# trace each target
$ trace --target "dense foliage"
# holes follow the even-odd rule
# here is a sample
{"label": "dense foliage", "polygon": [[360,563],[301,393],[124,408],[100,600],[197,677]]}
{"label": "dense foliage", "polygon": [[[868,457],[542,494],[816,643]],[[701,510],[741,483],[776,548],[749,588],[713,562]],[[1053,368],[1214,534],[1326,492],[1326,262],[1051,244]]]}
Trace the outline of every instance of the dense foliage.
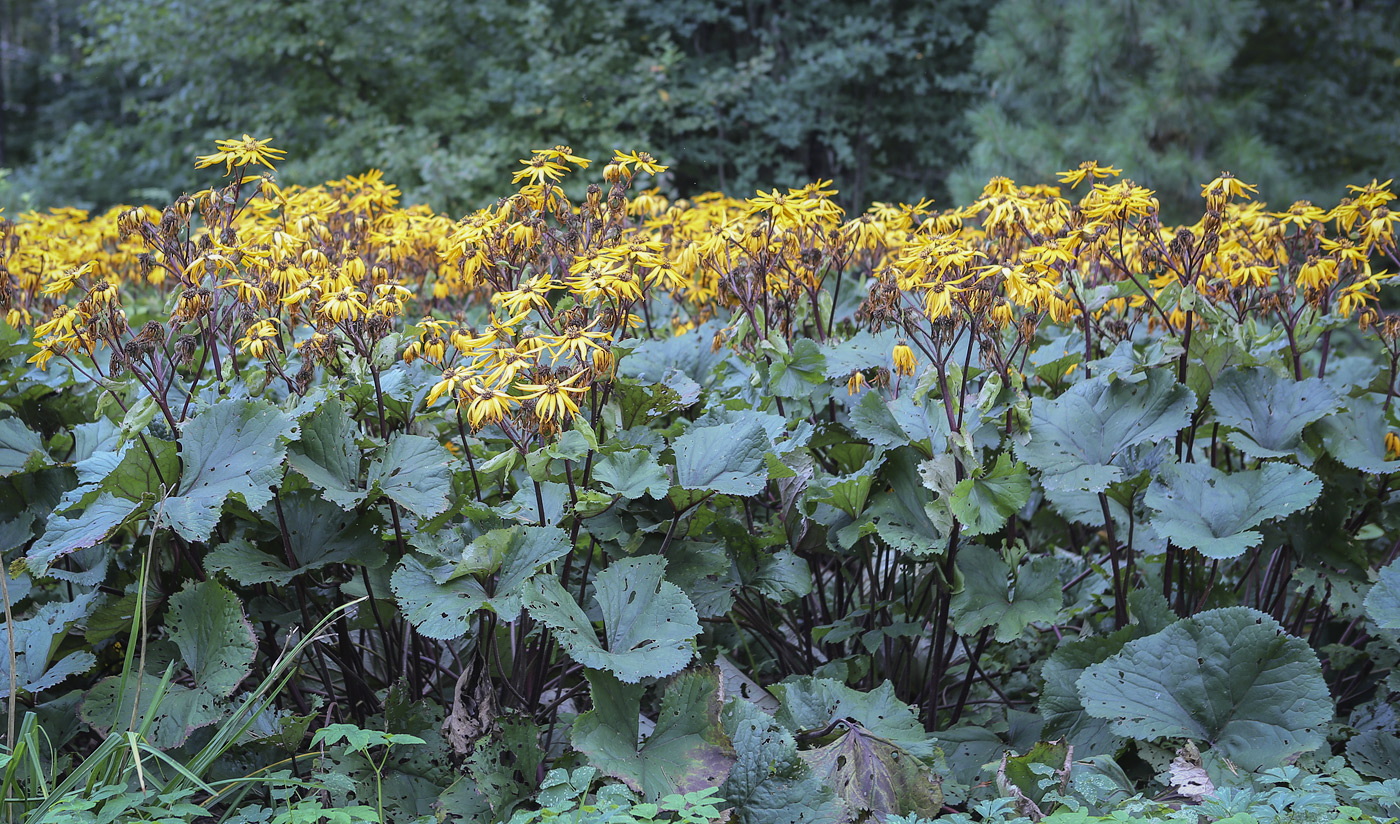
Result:
{"label": "dense foliage", "polygon": [[1088,821],[1102,815],[1274,821],[1285,806],[1310,819],[1366,821],[1400,813],[1400,674],[1400,507],[1396,507],[1400,318],[1379,309],[1398,256],[1389,182],[1360,185],[1330,211],[1305,203],[1271,212],[1228,172],[1202,186],[1198,221],[1164,227],[1154,193],[1093,162],[1061,174],[1061,187],[994,179],[963,208],[881,204],[848,218],[825,182],[740,200],[716,194],[671,202],[647,184],[666,169],[647,153],[616,153],[601,171],[562,145],[521,161],[512,194],[459,220],[399,202],[399,192],[374,173],[304,189],[275,182],[282,152],[245,134],[198,160],[230,178],[161,208],[31,212],[5,222],[0,456],[4,559],[5,812],[14,820],[432,821],[715,821],[723,811],[745,824],[931,819]]}

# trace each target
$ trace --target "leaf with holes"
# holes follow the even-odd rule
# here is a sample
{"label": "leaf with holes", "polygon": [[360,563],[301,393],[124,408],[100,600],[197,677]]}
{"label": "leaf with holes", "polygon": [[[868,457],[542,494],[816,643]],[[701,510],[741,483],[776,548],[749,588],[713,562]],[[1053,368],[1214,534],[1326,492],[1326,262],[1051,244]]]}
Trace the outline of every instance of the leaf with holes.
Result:
{"label": "leaf with holes", "polygon": [[799,754],[794,735],[754,705],[742,700],[729,701],[721,713],[724,732],[732,743],[736,759],[719,793],[736,808],[740,820],[754,824],[833,824],[843,818],[844,806],[831,787],[823,782]]}
{"label": "leaf with holes", "polygon": [[1311,424],[1333,414],[1341,408],[1342,400],[1322,379],[1310,378],[1298,381],[1283,377],[1266,366],[1247,369],[1228,369],[1219,376],[1209,397],[1219,422],[1236,430],[1225,437],[1228,443],[1253,458],[1273,458],[1290,456],[1309,457],[1306,453],[1300,454],[1304,429]]}
{"label": "leaf with holes", "polygon": [[346,509],[353,509],[367,494],[360,484],[360,449],[356,441],[356,427],[338,399],[331,399],[302,421],[300,438],[289,448],[288,465],[321,490],[326,499]]}
{"label": "leaf with holes", "polygon": [[695,608],[682,590],[662,578],[666,561],[657,555],[615,561],[596,577],[595,596],[604,628],[604,640],[600,643],[591,622],[574,599],[553,576],[537,576],[524,591],[524,602],[532,617],[549,627],[557,640],[573,660],[587,667],[609,671],[624,682],[635,683],[646,677],[664,677],[680,671],[694,656],[693,640],[701,630]]}
{"label": "leaf with holes", "polygon": [[871,816],[880,821],[891,815],[915,816],[930,819],[937,815],[943,804],[942,784],[927,765],[892,741],[875,735],[857,723],[843,719],[835,722],[836,741],[799,753],[822,781],[834,789],[845,805],[844,821],[861,821]]}
{"label": "leaf with holes", "polygon": [[666,687],[654,729],[641,744],[639,723],[644,686],[624,684],[608,672],[590,670],[586,674],[591,690],[593,709],[579,716],[572,729],[573,746],[588,757],[590,763],[653,800],[672,793],[685,793],[717,786],[725,780],[733,763],[732,751],[718,719],[721,705],[718,673],[711,669],[679,674]]}
{"label": "leaf with holes", "polygon": [[231,709],[228,699],[251,671],[257,640],[236,596],[216,581],[207,581],[189,586],[172,596],[166,622],[173,643],[188,670],[188,683],[171,683],[165,695],[155,695],[160,676],[150,673],[141,674],[142,683],[138,691],[134,673],[123,693],[121,675],[105,678],[84,695],[82,717],[100,730],[127,723],[137,700],[142,702],[136,718],[152,718],[148,740],[159,749],[181,746],[193,731],[227,717]]}
{"label": "leaf with holes", "polygon": [[1207,742],[1221,755],[1248,771],[1281,765],[1298,754],[1314,750],[1326,743],[1325,728],[1335,712],[1318,660],[1306,642],[1286,634],[1272,617],[1246,607],[1211,610],[1178,622],[1157,633],[1128,643],[1121,652],[1085,670],[1076,683],[1087,713],[1110,720],[1115,734],[1150,741],[1168,738]]}
{"label": "leaf with holes", "polygon": [[206,581],[185,588],[171,596],[166,620],[171,640],[176,646],[189,670],[196,687],[219,698],[229,697],[251,670],[255,652],[256,638],[236,595],[218,582]]}
{"label": "leaf with holes", "polygon": [[1225,473],[1206,464],[1176,464],[1166,467],[1148,489],[1145,498],[1146,505],[1158,513],[1150,522],[1154,530],[1180,547],[1197,549],[1207,557],[1215,559],[1235,558],[1261,542],[1263,536],[1253,528],[1267,521],[1283,518],[1312,504],[1323,489],[1320,479],[1309,470],[1291,464],[1267,463],[1259,469]]}
{"label": "leaf with holes", "polygon": [[451,490],[450,453],[436,440],[421,436],[397,433],[392,436],[380,455],[369,466],[367,483],[409,511],[423,518],[431,518],[447,510]]}
{"label": "leaf with holes", "polygon": [[1041,472],[1043,486],[1053,501],[1056,490],[1072,490],[1097,493],[1106,490],[1110,484],[1125,479],[1122,465],[1131,447],[1172,437],[1188,423],[1195,396],[1165,371],[1154,371],[1139,383],[1110,382],[1100,377],[1080,382],[1053,400],[1037,397],[1032,401],[1030,441],[1017,447],[1017,457]]}
{"label": "leaf with holes", "polygon": [[918,759],[934,758],[938,753],[934,740],[924,729],[913,708],[898,699],[890,682],[886,681],[870,692],[861,692],[831,679],[803,676],[789,678],[772,687],[772,693],[782,702],[775,719],[793,732],[814,732],[828,727],[837,720],[850,719],[871,734],[890,741]]}
{"label": "leaf with holes", "polygon": [[768,476],[764,456],[771,448],[771,442],[764,428],[756,422],[743,422],[693,428],[676,439],[674,446],[676,466],[676,483],[686,490],[710,490],[724,494],[747,496],[756,494],[763,489]]}
{"label": "leaf with holes", "polygon": [[235,495],[241,498],[250,510],[257,511],[272,499],[270,487],[280,481],[287,440],[296,434],[297,426],[294,420],[280,410],[263,403],[245,400],[223,400],[203,411],[185,426],[180,438],[180,453],[184,466],[179,485],[179,494],[166,501],[164,513],[171,526],[187,541],[206,541],[217,523],[225,501]]}

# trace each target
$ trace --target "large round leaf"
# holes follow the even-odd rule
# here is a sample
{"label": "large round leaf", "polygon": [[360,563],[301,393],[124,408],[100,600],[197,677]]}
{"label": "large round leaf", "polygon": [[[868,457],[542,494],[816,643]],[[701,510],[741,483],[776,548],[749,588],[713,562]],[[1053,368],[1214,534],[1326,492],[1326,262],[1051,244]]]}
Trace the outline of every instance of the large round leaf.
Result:
{"label": "large round leaf", "polygon": [[1210,558],[1227,559],[1239,556],[1262,541],[1262,535],[1252,528],[1266,521],[1284,517],[1313,503],[1321,492],[1322,482],[1311,471],[1293,465],[1270,462],[1259,469],[1228,474],[1204,464],[1180,464],[1169,466],[1149,488],[1145,497],[1146,504],[1159,513],[1150,523],[1158,533],[1183,548],[1193,548]]}
{"label": "large round leaf", "polygon": [[537,576],[525,592],[525,604],[532,616],[550,628],[558,641],[574,660],[588,667],[612,672],[622,682],[635,683],[646,677],[662,677],[676,673],[690,661],[694,653],[693,640],[701,631],[695,608],[681,589],[662,578],[666,561],[658,555],[616,561],[597,576],[595,596],[604,626],[605,640],[600,644],[591,622],[576,601],[553,576]]}
{"label": "large round leaf", "polygon": [[688,490],[709,490],[730,495],[754,495],[762,489],[768,477],[764,456],[771,448],[771,441],[762,426],[753,422],[697,427],[676,439],[674,446],[676,465],[676,484]]}
{"label": "large round leaf", "polygon": [[1166,372],[1158,371],[1135,383],[1094,378],[1076,385],[1054,400],[1037,398],[1032,401],[1030,441],[1016,449],[1020,459],[1042,473],[1042,482],[1049,494],[1062,489],[1101,493],[1111,484],[1125,478],[1120,464],[1131,447],[1172,437],[1188,423],[1195,395]]}
{"label": "large round leaf", "polygon": [[1316,656],[1303,640],[1287,635],[1269,615],[1247,608],[1237,607],[1209,611],[1178,622],[1153,635],[1128,643],[1121,653],[1087,669],[1076,682],[1087,713],[1111,720],[1114,733],[1140,739],[1178,738],[1209,743],[1220,754],[1246,770],[1279,765],[1292,756],[1315,749],[1326,742],[1322,727],[1333,718],[1333,705]]}
{"label": "large round leaf", "polygon": [[1325,382],[1315,377],[1298,381],[1282,377],[1267,367],[1257,367],[1250,369],[1229,369],[1220,375],[1209,397],[1218,421],[1236,430],[1225,437],[1227,442],[1254,458],[1284,457],[1294,454],[1302,443],[1302,433],[1306,426],[1336,412],[1341,407],[1341,400]]}

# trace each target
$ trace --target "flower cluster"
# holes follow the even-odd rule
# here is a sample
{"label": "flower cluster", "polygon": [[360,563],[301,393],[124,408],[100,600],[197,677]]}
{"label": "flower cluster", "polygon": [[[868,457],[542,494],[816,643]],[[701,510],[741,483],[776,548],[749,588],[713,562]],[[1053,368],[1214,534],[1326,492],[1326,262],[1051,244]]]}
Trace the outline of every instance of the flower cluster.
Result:
{"label": "flower cluster", "polygon": [[[955,342],[976,338],[981,365],[1010,376],[1047,320],[1108,344],[1131,338],[1141,326],[1181,336],[1206,323],[1258,320],[1293,333],[1300,323],[1353,318],[1379,334],[1394,326],[1377,310],[1377,296],[1398,253],[1390,181],[1360,186],[1330,211],[1302,201],[1279,213],[1254,200],[1255,188],[1226,173],[1202,187],[1203,216],[1190,226],[1164,226],[1153,192],[1092,161],[1059,176],[1069,190],[996,178],[967,206],[936,211],[931,203],[877,204],[849,218],[829,181],[737,199],[713,193],[675,202],[637,183],[667,170],[649,154],[617,152],[604,169],[602,184],[575,184],[570,177],[591,165],[566,145],[535,151],[514,175],[515,192],[459,220],[399,203],[400,193],[375,171],[309,188],[280,187],[270,173],[283,153],[246,134],[198,160],[199,167],[224,165],[226,184],[183,196],[165,208],[121,207],[96,216],[72,208],[28,213],[0,225],[1,305],[9,326],[29,329],[40,368],[59,358],[95,381],[130,373],[171,412],[172,386],[256,377],[304,394],[320,370],[342,371],[350,358],[392,357],[431,364],[434,376],[422,402],[454,404],[465,427],[503,426],[513,437],[546,436],[565,426],[584,402],[605,400],[618,344],[630,337],[681,334],[715,317],[728,324],[713,343],[755,350],[772,337],[831,336],[839,301],[859,288],[858,324],[899,330],[892,373],[851,373],[849,391],[918,373],[921,362],[945,360]],[[158,296],[133,308],[134,293]]]}

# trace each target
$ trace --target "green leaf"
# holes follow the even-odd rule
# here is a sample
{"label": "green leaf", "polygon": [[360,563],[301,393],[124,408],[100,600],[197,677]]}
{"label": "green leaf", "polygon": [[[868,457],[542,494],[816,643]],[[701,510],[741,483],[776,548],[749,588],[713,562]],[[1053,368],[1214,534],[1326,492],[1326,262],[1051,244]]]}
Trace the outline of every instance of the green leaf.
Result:
{"label": "green leaf", "polygon": [[633,500],[648,495],[657,500],[664,499],[670,486],[670,478],[666,469],[659,464],[651,451],[644,449],[636,449],[600,457],[595,463],[592,476],[609,492]]}
{"label": "green leaf", "polygon": [[790,354],[777,360],[772,366],[769,378],[769,387],[773,394],[791,398],[810,396],[814,387],[825,383],[825,370],[826,360],[817,343],[807,338],[798,338],[792,346]]}
{"label": "green leaf", "polygon": [[325,498],[347,510],[355,507],[367,494],[360,486],[360,450],[356,440],[357,428],[338,399],[330,399],[314,413],[303,418],[300,437],[289,449],[287,464],[321,490]]}
{"label": "green leaf", "polygon": [[249,509],[256,511],[272,499],[270,488],[281,479],[287,439],[297,432],[296,422],[281,411],[263,403],[245,400],[223,400],[203,411],[185,426],[180,438],[181,456],[184,466],[179,485],[179,494],[167,500],[164,513],[171,526],[187,541],[206,541],[217,523],[225,500],[232,494],[241,497]]}
{"label": "green leaf", "polygon": [[872,734],[863,727],[848,720],[838,720],[835,727],[842,732],[837,740],[818,748],[799,753],[825,784],[835,787],[846,806],[846,821],[860,821],[869,815],[880,821],[891,815],[913,815],[932,820],[944,804],[940,781],[925,764],[893,742]]}
{"label": "green leaf", "polygon": [[1030,623],[1037,622],[1054,623],[1063,601],[1056,559],[1050,556],[1040,556],[1021,566],[1013,577],[1009,568],[998,552],[982,546],[970,546],[958,553],[956,565],[964,586],[954,595],[951,605],[955,627],[960,634],[968,635],[987,627],[995,627],[995,640],[1004,643],[1015,640]]}
{"label": "green leaf", "polygon": [[794,732],[814,732],[828,728],[834,721],[842,719],[853,721],[869,733],[890,741],[916,758],[925,759],[933,758],[939,754],[934,739],[925,731],[914,710],[896,697],[892,683],[886,681],[870,692],[861,692],[831,679],[801,676],[788,678],[770,689],[783,705],[774,717],[778,722]]}
{"label": "green leaf", "polygon": [[579,716],[572,729],[572,745],[587,756],[591,764],[654,800],[671,793],[685,793],[719,785],[724,781],[734,760],[719,720],[721,702],[719,676],[712,668],[678,675],[666,687],[656,724],[650,735],[639,745],[639,721],[644,687],[623,683],[607,672],[590,670],[586,673],[591,689],[593,709]]}
{"label": "green leaf", "polygon": [[[74,651],[55,661],[53,657],[75,624],[88,616],[101,600],[96,593],[80,594],[72,600],[51,602],[40,605],[30,617],[15,620],[11,626],[0,631],[0,699],[9,697],[10,667],[13,662],[15,680],[18,690],[30,695],[56,686],[72,676],[88,671],[96,664],[96,657],[88,651]],[[11,651],[11,634],[15,645]],[[4,569],[0,574],[8,574]]]}
{"label": "green leaf", "polygon": [[[357,564],[370,567],[380,566],[383,560],[382,541],[370,519],[358,517],[321,498],[314,490],[301,489],[291,493],[283,492],[280,501],[282,507],[281,518],[287,529],[287,543],[276,542],[275,554],[269,554],[245,539],[235,539],[213,549],[205,558],[206,571],[223,571],[242,585],[272,584],[284,587],[301,575],[334,564]],[[279,514],[270,504],[260,514],[270,523],[278,523]],[[291,567],[287,559],[288,551],[298,566]]]}
{"label": "green leaf", "polygon": [[40,436],[28,429],[22,421],[17,418],[11,417],[0,420],[0,477],[7,477],[24,472],[33,472],[48,461]]}
{"label": "green leaf", "polygon": [[430,569],[415,557],[407,556],[392,574],[391,587],[404,617],[412,623],[419,633],[427,637],[442,640],[456,639],[470,631],[475,614],[485,606],[489,596],[481,582],[471,576],[441,583],[437,579],[450,571],[450,566],[442,565]]}
{"label": "green leaf", "polygon": [[881,367],[894,371],[894,366],[892,354],[896,339],[895,331],[891,329],[877,335],[863,330],[845,340],[833,340],[821,345],[821,350],[825,358],[825,378],[844,380],[852,371]]}
{"label": "green leaf", "polygon": [[983,535],[1000,529],[1009,517],[1021,509],[1029,501],[1032,489],[1030,477],[1025,465],[1020,463],[1013,464],[1009,454],[999,455],[993,468],[984,475],[979,473],[956,484],[950,503],[954,515],[963,526],[964,533],[971,536]]}
{"label": "green leaf", "polygon": [[1022,801],[1029,800],[1038,810],[1051,787],[1042,785],[1049,775],[1059,779],[1054,789],[1058,792],[1064,792],[1072,765],[1070,745],[1066,741],[1046,742],[1042,741],[1036,743],[1026,754],[1018,756],[1004,755],[997,774],[998,789],[1004,794]]}
{"label": "green leaf", "polygon": [[1204,612],[1176,623],[1156,634],[1128,643],[1121,652],[1089,668],[1078,678],[1077,687],[1089,715],[1109,719],[1116,734],[1147,740],[1178,738],[1209,743],[1218,753],[1248,771],[1281,765],[1297,754],[1312,751],[1326,742],[1325,727],[1335,712],[1317,657],[1303,640],[1287,635],[1271,616],[1242,606]]}
{"label": "green leaf", "polygon": [[1225,437],[1228,443],[1254,458],[1273,458],[1294,455],[1302,444],[1302,432],[1308,425],[1332,414],[1341,408],[1342,400],[1321,379],[1311,378],[1298,381],[1283,377],[1267,367],[1256,367],[1249,369],[1228,369],[1219,376],[1210,395],[1210,401],[1220,422],[1236,430]]}
{"label": "green leaf", "polygon": [[147,740],[155,747],[165,749],[182,745],[193,731],[227,718],[231,708],[227,700],[250,672],[256,645],[253,631],[235,594],[213,580],[188,586],[171,597],[166,624],[171,638],[188,668],[192,684],[171,683],[163,695],[158,694],[159,676],[133,672],[122,689],[123,675],[105,678],[85,694],[81,716],[98,729],[127,724],[138,696],[142,704],[136,715],[138,722],[148,717],[152,720]]}
{"label": "green leaf", "polygon": [[1264,522],[1284,517],[1311,505],[1319,496],[1323,484],[1312,472],[1292,464],[1268,463],[1259,469],[1225,473],[1206,464],[1176,464],[1165,467],[1147,490],[1145,504],[1159,513],[1150,521],[1154,530],[1180,547],[1197,549],[1208,558],[1225,559],[1237,557],[1260,542],[1263,536],[1252,528]]}
{"label": "green leaf", "polygon": [[494,530],[472,542],[464,552],[464,566],[439,565],[431,569],[412,556],[406,557],[391,578],[391,586],[405,616],[426,636],[442,640],[457,638],[469,632],[475,612],[488,608],[507,621],[516,620],[522,607],[521,597],[530,579],[545,565],[568,552],[567,534],[555,527],[518,526]]}
{"label": "green leaf", "polygon": [[1086,669],[1105,660],[1121,651],[1124,645],[1138,633],[1130,627],[1105,637],[1089,637],[1060,644],[1041,668],[1043,683],[1037,708],[1045,723],[1042,734],[1047,737],[1061,737],[1082,753],[1115,753],[1123,740],[1111,730],[1110,721],[1087,714],[1075,683]]}
{"label": "green leaf", "polygon": [[1375,475],[1382,475],[1400,471],[1400,460],[1386,460],[1385,433],[1390,429],[1383,406],[1370,395],[1348,399],[1346,414],[1330,416],[1316,424],[1327,452],[1346,467]]}
{"label": "green leaf", "polygon": [[1049,494],[1061,489],[1099,493],[1124,477],[1121,465],[1131,447],[1172,437],[1188,423],[1195,397],[1189,389],[1176,383],[1168,371],[1149,372],[1147,379],[1136,383],[1110,382],[1098,377],[1076,384],[1054,400],[1033,398],[1030,440],[1016,449],[1019,458],[1042,473],[1042,482]]}
{"label": "green leaf", "polygon": [[675,440],[674,449],[677,473],[676,484],[687,490],[710,490],[724,494],[747,496],[756,494],[764,488],[768,476],[764,456],[771,448],[771,442],[763,427],[754,421],[693,428]]}
{"label": "green leaf", "polygon": [[1377,729],[1372,729],[1357,734],[1347,742],[1346,751],[1349,764],[1360,773],[1382,780],[1389,779],[1393,781],[1395,776],[1400,775],[1400,736],[1395,733]]}
{"label": "green leaf", "polygon": [[1400,560],[1396,560],[1380,570],[1378,580],[1371,588],[1364,603],[1367,616],[1377,627],[1384,629],[1400,629]]}
{"label": "green leaf", "polygon": [[725,800],[736,808],[738,820],[750,824],[833,824],[843,818],[844,808],[831,786],[823,783],[799,753],[794,735],[748,701],[733,700],[727,703],[721,714],[724,731],[732,743],[736,759],[720,791]]}
{"label": "green leaf", "polygon": [[524,601],[532,617],[548,626],[571,658],[585,666],[608,671],[626,683],[635,683],[646,677],[665,677],[681,670],[694,656],[693,639],[701,632],[697,612],[683,591],[663,578],[665,560],[657,555],[615,561],[596,577],[594,596],[604,625],[604,640],[600,644],[592,625],[576,601],[553,576],[538,576],[525,591]]}
{"label": "green leaf", "polygon": [[382,453],[369,466],[368,483],[404,508],[423,518],[431,518],[444,512],[448,507],[451,488],[450,453],[436,440],[421,436],[397,433],[392,435]]}
{"label": "green leaf", "polygon": [[49,517],[43,533],[30,547],[26,556],[26,566],[35,577],[46,575],[51,564],[58,559],[74,551],[93,546],[104,539],[142,506],[137,503],[103,492],[78,515],[54,514]]}
{"label": "green leaf", "polygon": [[256,638],[237,597],[228,589],[215,581],[206,581],[188,586],[171,596],[166,620],[171,640],[178,648],[199,690],[220,698],[230,696],[251,670],[256,648]]}
{"label": "green leaf", "polygon": [[809,500],[817,502],[830,504],[853,518],[859,518],[865,507],[871,488],[884,461],[883,450],[877,450],[871,460],[849,475],[833,476],[818,476],[809,483],[807,492]]}
{"label": "green leaf", "polygon": [[143,501],[149,496],[155,500],[162,496],[164,487],[174,488],[181,472],[177,443],[146,434],[140,440],[127,443],[120,451],[120,459],[115,468],[102,479],[100,488],[119,497],[134,501]]}

